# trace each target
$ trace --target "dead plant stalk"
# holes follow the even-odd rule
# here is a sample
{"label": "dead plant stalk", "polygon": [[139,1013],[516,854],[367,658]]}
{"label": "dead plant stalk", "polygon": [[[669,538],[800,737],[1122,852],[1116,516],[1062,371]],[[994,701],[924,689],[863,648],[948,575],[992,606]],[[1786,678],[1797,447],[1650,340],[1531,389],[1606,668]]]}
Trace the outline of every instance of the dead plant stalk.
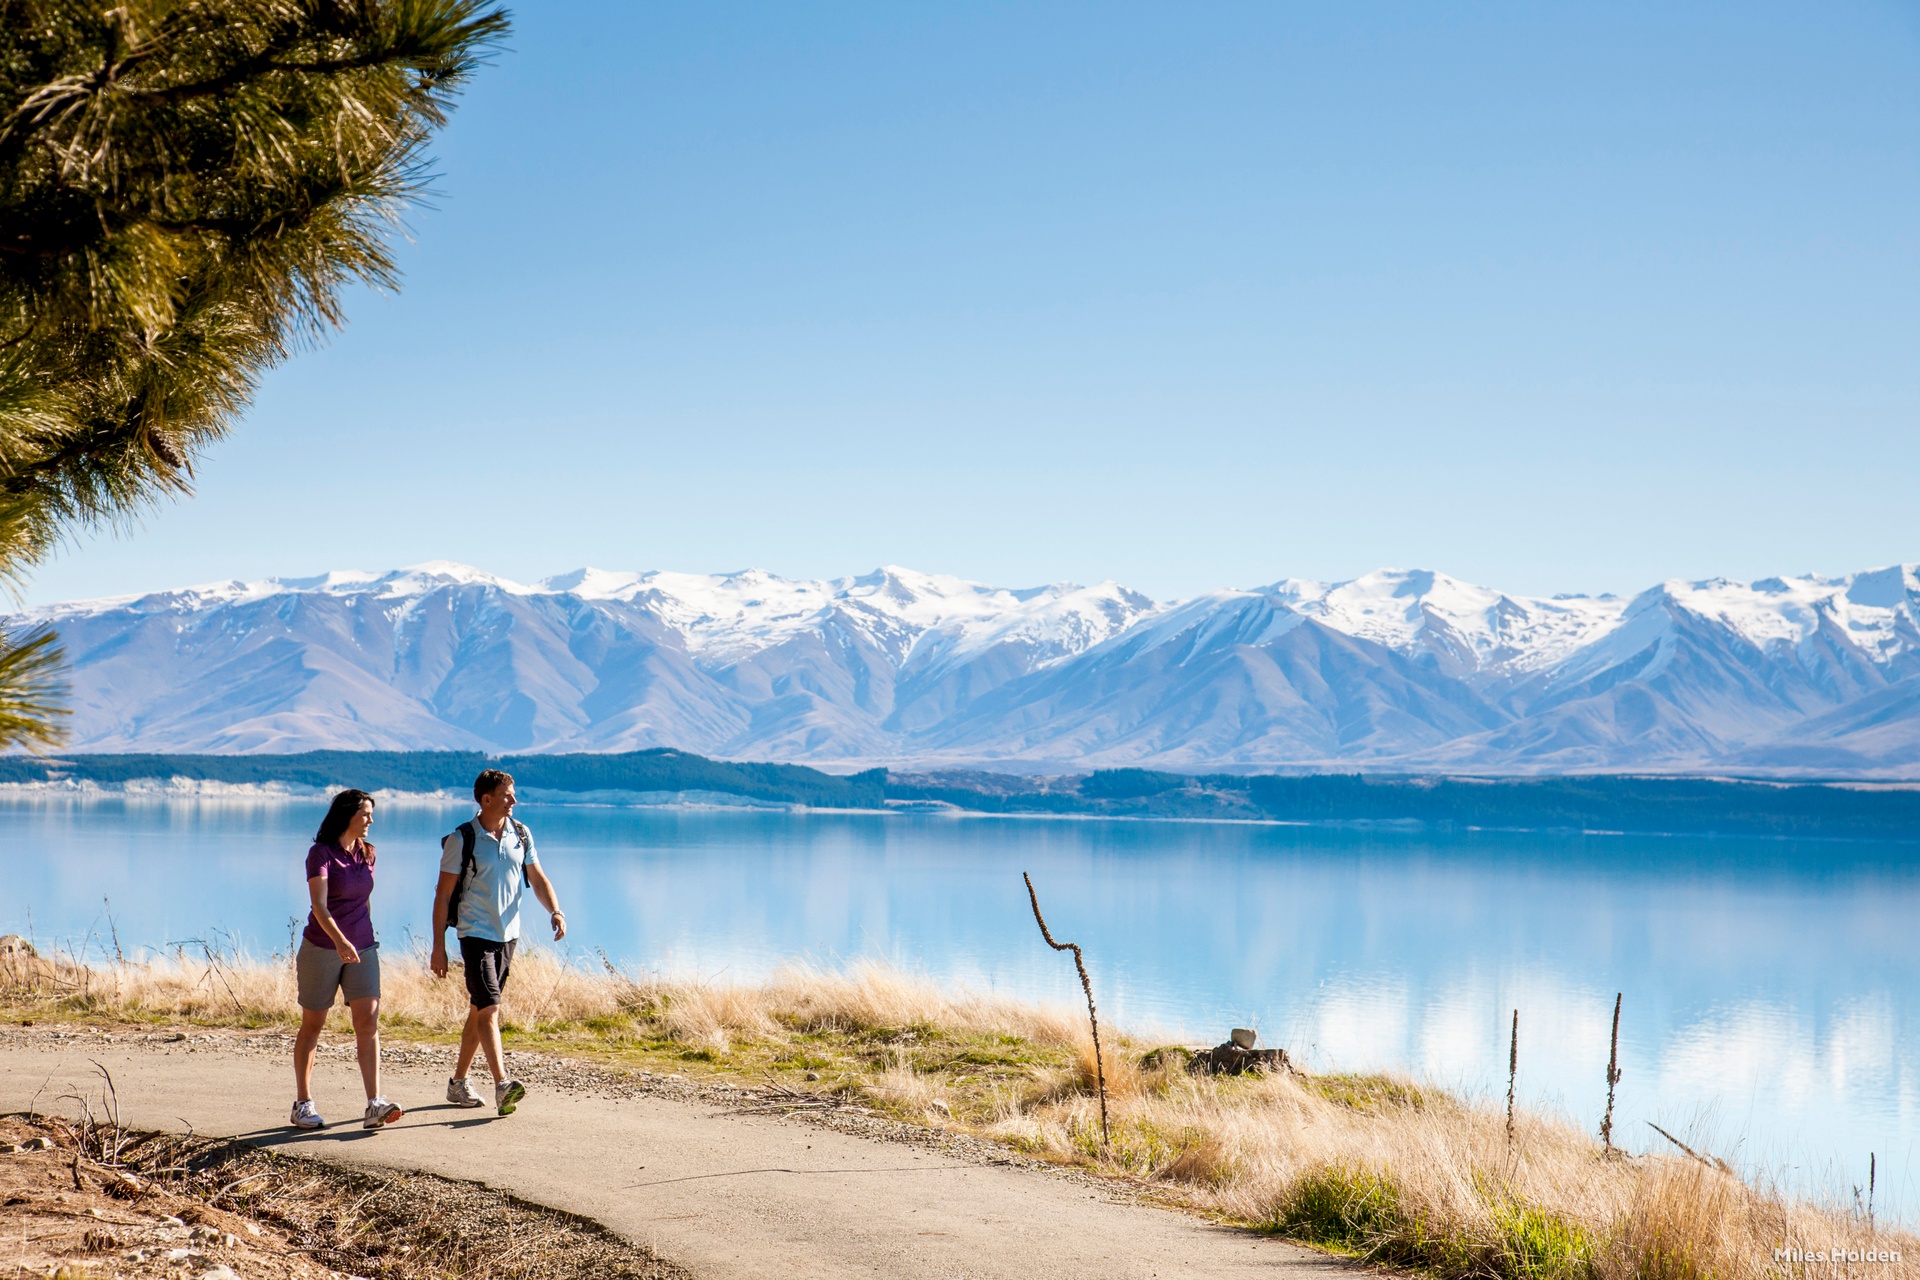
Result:
{"label": "dead plant stalk", "polygon": [[1612,1141],[1615,1089],[1621,1078],[1621,1074],[1618,1068],[1618,1051],[1619,1031],[1623,993],[1617,993],[1613,1017],[1609,1060],[1606,1076],[1608,1087],[1606,1105],[1600,1132],[1603,1143],[1603,1155],[1611,1155],[1615,1149]]}
{"label": "dead plant stalk", "polygon": [[1110,1141],[1107,1095],[1095,1002],[1081,947],[1075,942],[1060,943],[1054,939],[1041,911],[1030,875],[1023,871],[1023,879],[1027,887],[1033,912],[1044,940],[1056,951],[1071,951],[1086,998],[1094,1051],[1101,1124],[1102,1144],[1107,1145]]}
{"label": "dead plant stalk", "polygon": [[1509,1158],[1511,1157],[1515,1130],[1515,1091],[1517,1072],[1517,1050],[1518,1012],[1516,1008],[1513,1012],[1509,1062],[1509,1084],[1506,1103],[1506,1139]]}

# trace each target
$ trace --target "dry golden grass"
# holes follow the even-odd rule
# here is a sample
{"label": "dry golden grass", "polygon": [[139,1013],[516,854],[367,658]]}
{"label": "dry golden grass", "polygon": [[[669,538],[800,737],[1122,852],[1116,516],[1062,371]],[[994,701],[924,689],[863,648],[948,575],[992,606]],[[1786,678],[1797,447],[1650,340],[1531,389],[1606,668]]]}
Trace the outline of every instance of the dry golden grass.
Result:
{"label": "dry golden grass", "polygon": [[[1596,1139],[1552,1117],[1522,1113],[1511,1150],[1503,1111],[1392,1076],[1272,1075],[1217,1080],[1143,1062],[1143,1045],[1115,1036],[1106,1055],[1113,1136],[1101,1143],[1086,1025],[1074,1012],[961,993],[876,965],[835,973],[795,967],[760,985],[683,982],[584,972],[534,950],[517,959],[508,1007],[515,1048],[560,1048],[617,1062],[673,1062],[675,1069],[806,1075],[907,1119],[995,1138],[1031,1154],[1141,1181],[1172,1201],[1342,1252],[1449,1277],[1504,1277],[1521,1280],[1757,1280],[1767,1277],[1920,1280],[1920,1238],[1836,1209],[1809,1204],[1676,1152],[1604,1157]],[[0,956],[0,1000],[11,1012],[127,1022],[197,1022],[259,1028],[294,1023],[291,964],[182,955],[99,968]],[[457,977],[435,982],[420,958],[395,953],[383,966],[385,1026],[401,1035],[450,1036],[465,1016],[464,990]],[[1899,1252],[1901,1260],[1867,1264],[1775,1262],[1777,1248],[1831,1251],[1836,1243],[1851,1250]]]}
{"label": "dry golden grass", "polygon": [[[797,965],[758,985],[686,982],[580,970],[537,948],[520,951],[513,966],[510,1017],[520,1027],[587,1025],[597,1020],[624,1019],[664,1032],[676,1041],[726,1052],[735,1040],[813,1033],[871,1034],[877,1030],[907,1036],[953,1031],[1069,1047],[1081,1037],[1073,1014],[1008,999],[958,993],[882,965],[858,965],[840,974]],[[266,961],[182,950],[133,963],[92,966],[36,956],[0,955],[0,999],[11,1006],[136,1020],[175,1019],[254,1027],[298,1024],[293,966],[282,956]],[[382,1017],[386,1025],[455,1032],[465,1020],[468,999],[457,968],[445,980],[432,977],[424,956],[382,949]]]}

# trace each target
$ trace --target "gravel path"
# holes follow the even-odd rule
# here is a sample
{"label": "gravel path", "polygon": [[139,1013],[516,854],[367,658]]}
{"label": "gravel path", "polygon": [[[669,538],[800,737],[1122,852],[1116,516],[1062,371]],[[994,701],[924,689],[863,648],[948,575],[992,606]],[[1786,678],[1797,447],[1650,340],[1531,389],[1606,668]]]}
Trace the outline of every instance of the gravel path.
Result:
{"label": "gravel path", "polygon": [[358,1128],[359,1084],[343,1046],[330,1047],[317,1071],[316,1101],[335,1126],[314,1135],[284,1125],[291,1095],[290,1056],[284,1036],[128,1034],[38,1029],[0,1031],[0,1111],[75,1112],[74,1096],[105,1092],[96,1062],[111,1072],[124,1124],[244,1138],[256,1144],[370,1169],[405,1168],[481,1182],[547,1206],[585,1215],[702,1277],[1099,1277],[1253,1276],[1335,1280],[1357,1269],[1288,1244],[1149,1205],[1122,1187],[1008,1156],[1004,1149],[851,1111],[779,1114],[766,1091],[730,1090],[667,1076],[618,1073],[559,1060],[518,1054],[514,1067],[532,1091],[515,1116],[455,1109],[443,1102],[447,1051],[398,1045],[388,1049],[386,1092],[409,1111],[397,1126],[371,1133]]}

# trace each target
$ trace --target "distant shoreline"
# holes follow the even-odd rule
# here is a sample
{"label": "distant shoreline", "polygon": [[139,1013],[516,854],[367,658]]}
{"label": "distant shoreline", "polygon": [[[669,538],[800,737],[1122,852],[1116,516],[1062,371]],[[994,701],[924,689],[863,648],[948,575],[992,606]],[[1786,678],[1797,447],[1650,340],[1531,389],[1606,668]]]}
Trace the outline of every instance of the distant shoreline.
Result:
{"label": "distant shoreline", "polygon": [[471,778],[484,767],[514,772],[524,799],[537,804],[611,808],[1024,818],[1121,819],[1398,830],[1578,833],[1588,835],[1730,836],[1920,842],[1920,788],[1616,775],[1500,778],[1316,774],[1182,774],[1123,768],[1049,777],[968,771],[908,773],[876,768],[847,776],[797,765],[719,761],[668,749],[612,755],[487,756],[460,752],[320,752],[295,755],[96,755],[0,757],[0,798],[256,803],[313,800],[346,786],[360,786],[395,804],[446,807],[467,806]]}
{"label": "distant shoreline", "polygon": [[[832,807],[756,802],[716,802],[693,798],[655,799],[652,793],[625,793],[628,798],[583,798],[575,794],[522,791],[523,803],[563,808],[634,810],[674,813],[781,814],[802,817],[944,818],[959,821],[1146,823],[1360,831],[1404,834],[1555,835],[1594,838],[1791,840],[1835,843],[1864,842],[1920,845],[1920,835],[1728,833],[1558,826],[1462,826],[1446,820],[1341,818],[1309,819],[1060,812],[999,812],[953,807],[892,806],[881,809]],[[63,788],[51,785],[0,783],[0,802],[16,799],[68,799],[84,803],[100,801],[142,801],[160,803],[309,804],[327,799],[328,790],[221,789],[202,792],[161,787],[112,790],[101,788]],[[457,794],[374,791],[379,801],[392,806],[470,810],[473,802]]]}

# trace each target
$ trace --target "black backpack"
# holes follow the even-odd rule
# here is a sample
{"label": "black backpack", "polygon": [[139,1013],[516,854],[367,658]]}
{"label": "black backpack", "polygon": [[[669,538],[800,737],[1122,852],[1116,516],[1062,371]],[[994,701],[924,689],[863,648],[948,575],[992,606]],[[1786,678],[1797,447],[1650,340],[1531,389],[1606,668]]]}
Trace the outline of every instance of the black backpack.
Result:
{"label": "black backpack", "polygon": [[[474,821],[468,820],[455,829],[462,839],[462,853],[461,868],[448,901],[446,920],[446,927],[457,927],[458,910],[465,888],[476,864],[474,854],[477,838]],[[508,818],[524,849],[531,847],[530,834],[520,821]],[[530,875],[523,855],[522,871],[524,883],[530,886]]]}

